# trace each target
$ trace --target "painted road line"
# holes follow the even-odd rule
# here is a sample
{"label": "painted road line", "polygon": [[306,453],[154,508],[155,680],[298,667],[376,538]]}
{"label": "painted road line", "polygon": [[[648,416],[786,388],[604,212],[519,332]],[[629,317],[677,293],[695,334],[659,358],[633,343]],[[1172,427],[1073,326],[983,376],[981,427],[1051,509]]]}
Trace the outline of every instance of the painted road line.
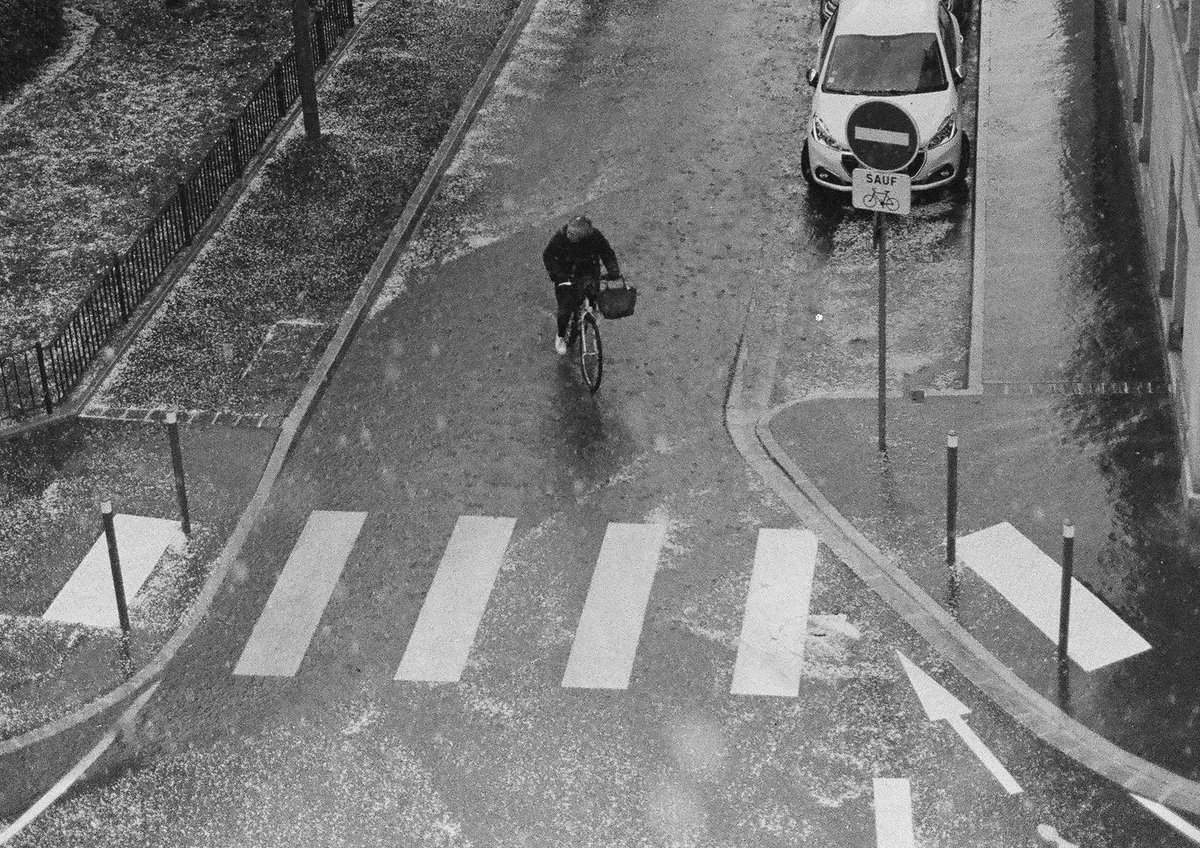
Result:
{"label": "painted road line", "polygon": [[1057,829],[1052,826],[1044,824],[1039,824],[1037,828],[1037,833],[1042,840],[1057,848],[1081,848],[1078,844],[1070,842],[1058,834]]}
{"label": "painted road line", "polygon": [[915,844],[910,781],[904,778],[875,778],[873,782],[877,848],[915,848]]}
{"label": "painted road line", "polygon": [[1022,791],[1021,787],[1000,761],[966,723],[964,716],[971,710],[897,649],[896,654],[929,720],[933,722],[944,720],[950,725],[973,753],[1009,794],[1016,794]]}
{"label": "painted road line", "polygon": [[[1009,523],[1005,522],[957,539],[958,558],[998,591],[1054,643],[1058,642],[1058,624],[1062,567]],[[1087,672],[1147,651],[1152,646],[1076,579],[1072,578],[1072,601],[1070,605],[1068,655]]]}
{"label": "painted road line", "polygon": [[1198,829],[1185,819],[1160,803],[1132,793],[1131,797],[1156,816],[1196,844],[1200,844],[1200,829]]}
{"label": "painted road line", "polygon": [[277,676],[284,677],[293,676],[299,667],[365,520],[366,512],[313,511],[293,549],[253,630],[233,673],[237,675]]}
{"label": "painted road line", "polygon": [[666,531],[665,525],[648,524],[610,523],[607,528],[569,657],[562,685],[568,687],[619,689],[627,688],[642,628],[644,615]]}
{"label": "painted road line", "polygon": [[499,517],[459,516],[419,614],[394,680],[456,682],[460,679],[513,530],[516,519]]}
{"label": "painted road line", "polygon": [[761,529],[758,534],[755,557],[731,687],[732,694],[763,695],[798,697],[812,585],[818,547],[816,535],[805,529]]}
{"label": "painted road line", "polygon": [[[101,532],[94,544],[43,615],[43,619],[100,627],[120,627],[106,537]],[[123,586],[127,602],[132,600],[169,547],[186,545],[186,540],[177,521],[116,513],[113,519]]]}

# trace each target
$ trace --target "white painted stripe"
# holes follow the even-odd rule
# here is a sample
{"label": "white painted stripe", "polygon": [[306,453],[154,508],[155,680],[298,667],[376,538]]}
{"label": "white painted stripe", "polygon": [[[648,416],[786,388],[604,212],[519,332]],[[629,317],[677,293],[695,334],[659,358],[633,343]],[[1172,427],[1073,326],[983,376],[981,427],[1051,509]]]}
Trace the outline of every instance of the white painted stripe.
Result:
{"label": "white painted stripe", "polygon": [[[999,592],[1057,645],[1062,567],[1009,523],[1005,522],[960,538],[957,543],[958,558]],[[1072,594],[1069,621],[1068,655],[1084,669],[1090,671],[1148,650],[1151,645],[1077,580],[1072,577]]]}
{"label": "white painted stripe", "polygon": [[664,525],[611,523],[607,528],[570,654],[562,685],[569,687],[627,689],[642,626],[644,615],[666,531]]}
{"label": "white painted stripe", "polygon": [[365,512],[313,511],[310,516],[281,573],[234,670],[234,675],[291,676],[297,672],[366,517]]}
{"label": "white painted stripe", "polygon": [[[43,619],[101,627],[120,627],[106,537],[102,531],[94,544],[43,615]],[[132,601],[168,547],[186,545],[186,540],[177,521],[115,513],[113,519],[124,592],[127,603]]]}
{"label": "white painted stripe", "polygon": [[394,679],[416,681],[455,682],[459,680],[466,665],[471,647],[515,525],[515,519],[477,516],[460,516],[452,533]]}
{"label": "white painted stripe", "polygon": [[818,547],[816,536],[808,530],[792,529],[761,529],[758,536],[754,563],[730,692],[737,694],[797,697],[799,689],[813,577]]}
{"label": "white painted stripe", "polygon": [[910,144],[910,134],[869,127],[855,126],[854,131],[856,140],[868,141],[906,147]]}
{"label": "white painted stripe", "polygon": [[1162,804],[1135,794],[1130,795],[1140,804],[1186,837],[1195,843],[1200,844],[1200,830],[1183,818]]}
{"label": "white painted stripe", "polygon": [[903,778],[874,778],[874,800],[877,848],[915,848],[910,780]]}
{"label": "white painted stripe", "polygon": [[1022,792],[1022,788],[1011,774],[995,755],[969,726],[961,716],[946,717],[947,723],[955,730],[968,747],[1002,786],[1008,794],[1016,794]]}

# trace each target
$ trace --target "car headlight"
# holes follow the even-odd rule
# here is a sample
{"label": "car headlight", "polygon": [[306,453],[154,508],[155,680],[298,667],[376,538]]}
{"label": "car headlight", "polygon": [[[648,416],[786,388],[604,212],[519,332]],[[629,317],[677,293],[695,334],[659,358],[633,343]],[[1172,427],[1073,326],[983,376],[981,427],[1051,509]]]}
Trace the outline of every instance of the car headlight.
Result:
{"label": "car headlight", "polygon": [[818,117],[814,115],[812,123],[812,134],[819,142],[828,147],[843,151],[846,148],[838,142],[829,131],[823,121]]}
{"label": "car headlight", "polygon": [[952,138],[956,130],[956,117],[953,112],[943,120],[938,129],[929,140],[926,148],[933,148],[946,143]]}

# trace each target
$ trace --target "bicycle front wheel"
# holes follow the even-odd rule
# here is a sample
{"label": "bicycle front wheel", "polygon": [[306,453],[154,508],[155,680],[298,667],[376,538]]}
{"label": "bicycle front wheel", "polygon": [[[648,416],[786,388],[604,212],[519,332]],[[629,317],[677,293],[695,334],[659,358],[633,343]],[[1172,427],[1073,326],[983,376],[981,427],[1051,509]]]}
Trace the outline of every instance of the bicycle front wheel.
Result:
{"label": "bicycle front wheel", "polygon": [[585,313],[579,326],[580,334],[579,359],[582,378],[592,393],[598,389],[602,380],[603,364],[602,344],[597,322],[594,316],[589,313]]}

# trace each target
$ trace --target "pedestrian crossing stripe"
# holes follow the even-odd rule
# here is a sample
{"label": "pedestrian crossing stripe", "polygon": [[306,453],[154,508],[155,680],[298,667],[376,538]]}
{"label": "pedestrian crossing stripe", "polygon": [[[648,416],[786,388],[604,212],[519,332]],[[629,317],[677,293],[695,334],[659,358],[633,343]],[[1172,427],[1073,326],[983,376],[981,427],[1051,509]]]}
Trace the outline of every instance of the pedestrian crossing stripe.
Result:
{"label": "pedestrian crossing stripe", "polygon": [[906,778],[873,778],[873,785],[877,848],[915,848],[915,840],[910,781]]}
{"label": "pedestrian crossing stripe", "polygon": [[476,631],[481,620],[515,524],[515,519],[460,515],[435,575],[433,583],[427,594],[394,680],[441,682],[458,682],[465,667]]}
{"label": "pedestrian crossing stripe", "polygon": [[234,675],[293,677],[301,663],[366,517],[364,512],[313,511],[310,515],[234,669]]}
{"label": "pedestrian crossing stripe", "polygon": [[[1004,522],[957,539],[958,558],[993,587],[1057,646],[1062,567],[1010,523]],[[1151,649],[1150,644],[1077,580],[1072,578],[1068,631],[1068,656],[1088,672]]]}
{"label": "pedestrian crossing stripe", "polygon": [[758,535],[754,564],[734,670],[731,692],[736,694],[796,697],[799,691],[811,591],[818,545],[816,536],[811,531],[792,529],[761,529]]}
{"label": "pedestrian crossing stripe", "polygon": [[[101,533],[83,559],[43,614],[43,619],[97,627],[120,627],[118,611],[106,535]],[[113,517],[114,531],[125,599],[130,603],[169,547],[180,548],[187,544],[178,521],[116,513]]]}
{"label": "pedestrian crossing stripe", "polygon": [[607,528],[573,643],[562,683],[563,687],[627,689],[643,623],[645,611],[666,532],[665,525],[610,523]]}
{"label": "pedestrian crossing stripe", "polygon": [[[665,524],[614,523],[607,525],[560,685],[567,688],[628,689],[644,623],[645,613],[667,533]],[[393,680],[450,683],[461,679],[517,522],[512,518],[463,515],[458,518],[408,640]],[[731,687],[732,694],[798,697],[804,644],[818,544],[815,535],[806,530],[761,528],[758,537]],[[365,521],[366,512],[313,511],[301,533],[235,666],[234,674],[284,677],[296,675]]]}

